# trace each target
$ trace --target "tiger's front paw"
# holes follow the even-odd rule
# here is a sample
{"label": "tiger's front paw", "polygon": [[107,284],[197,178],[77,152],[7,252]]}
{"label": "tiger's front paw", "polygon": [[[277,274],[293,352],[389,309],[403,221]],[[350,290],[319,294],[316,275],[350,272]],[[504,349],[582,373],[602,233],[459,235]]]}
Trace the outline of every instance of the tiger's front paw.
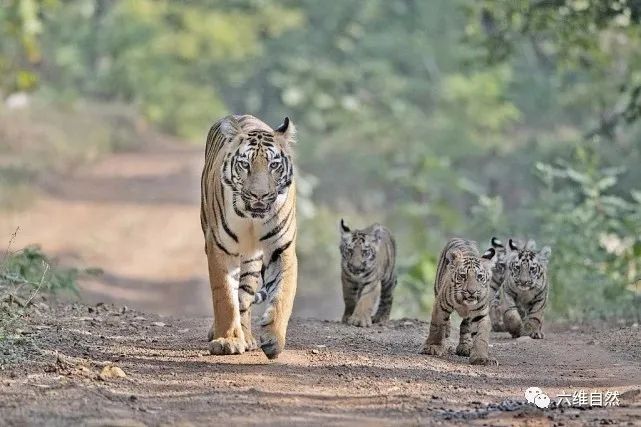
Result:
{"label": "tiger's front paw", "polygon": [[374,316],[372,319],[372,323],[377,324],[377,323],[384,324],[389,320],[389,315],[383,315],[381,316]]}
{"label": "tiger's front paw", "polygon": [[529,334],[530,337],[534,339],[543,339],[544,337],[544,335],[542,331],[534,331]]}
{"label": "tiger's front paw", "polygon": [[277,358],[284,349],[285,345],[285,337],[276,334],[271,332],[267,332],[261,336],[260,341],[260,347],[268,359],[272,360]]}
{"label": "tiger's front paw", "polygon": [[471,346],[468,344],[459,343],[457,347],[456,348],[455,354],[461,356],[467,357],[470,356],[471,350]]}
{"label": "tiger's front paw", "polygon": [[421,354],[424,354],[436,356],[442,356],[445,352],[445,348],[446,347],[441,344],[427,344],[426,342],[420,351]]}
{"label": "tiger's front paw", "polygon": [[245,347],[246,351],[253,351],[258,349],[258,346],[257,341],[253,336],[252,334],[245,333]]}
{"label": "tiger's front paw", "polygon": [[488,356],[476,356],[470,358],[470,364],[473,365],[494,366],[498,366],[498,361],[495,359],[491,358]]}
{"label": "tiger's front paw", "polygon": [[525,324],[521,333],[522,336],[529,336],[534,339],[540,339],[544,338],[544,334],[543,333],[536,323],[532,322],[533,323],[527,323]]}
{"label": "tiger's front paw", "polygon": [[229,338],[219,338],[212,340],[209,344],[209,348],[210,354],[215,355],[226,355],[241,354],[245,352],[246,348],[245,341],[243,337],[231,337]]}
{"label": "tiger's front paw", "polygon": [[348,318],[347,323],[354,326],[361,327],[368,327],[372,326],[372,321],[370,316],[365,316],[353,315]]}

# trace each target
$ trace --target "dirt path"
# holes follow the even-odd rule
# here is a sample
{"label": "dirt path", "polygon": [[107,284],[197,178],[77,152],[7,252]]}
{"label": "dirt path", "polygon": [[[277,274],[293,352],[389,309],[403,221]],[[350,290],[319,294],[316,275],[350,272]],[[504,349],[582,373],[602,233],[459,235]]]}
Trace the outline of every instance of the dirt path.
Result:
{"label": "dirt path", "polygon": [[[163,318],[108,306],[88,307],[78,305],[47,310],[28,319],[31,326],[24,327],[24,344],[0,344],[4,370],[0,370],[0,421],[10,425],[230,425],[324,425],[383,424],[538,425],[598,425],[616,423],[641,426],[641,374],[641,334],[638,328],[550,332],[544,341],[494,336],[492,351],[501,363],[500,367],[473,367],[457,356],[437,358],[417,354],[427,324],[407,319],[365,330],[328,321],[294,319],[290,325],[288,349],[274,363],[267,360],[261,352],[219,357],[207,355],[205,339],[209,318]],[[581,408],[540,410],[523,402],[523,390],[536,385],[552,397],[562,392],[615,390],[623,393],[619,408]],[[128,378],[102,380],[96,377],[106,362],[122,368]]]}
{"label": "dirt path", "polygon": [[[502,365],[498,367],[471,367],[461,357],[433,358],[417,354],[427,325],[415,320],[403,320],[365,330],[331,322],[302,319],[312,316],[336,319],[340,306],[329,297],[306,303],[305,287],[300,285],[296,308],[299,318],[292,320],[287,350],[276,362],[268,362],[260,352],[228,357],[208,356],[204,338],[209,326],[210,302],[198,215],[201,150],[158,144],[138,152],[117,154],[68,176],[49,177],[41,182],[43,196],[25,212],[0,214],[0,235],[8,236],[20,225],[15,247],[37,242],[66,264],[103,267],[105,276],[80,283],[83,302],[109,301],[127,305],[131,309],[84,305],[44,307],[30,315],[18,339],[0,340],[0,425],[225,425],[231,422],[243,425],[452,424],[528,425],[641,424],[641,375],[641,335],[638,328],[564,330],[549,333],[546,341],[515,340],[495,335],[492,350]],[[585,390],[626,392],[618,409],[565,408],[543,411],[523,403],[523,390],[535,385],[554,398],[558,393]],[[128,378],[101,380],[97,375],[108,362],[123,369]],[[130,309],[176,316],[166,318]]]}
{"label": "dirt path", "polygon": [[[16,228],[21,227],[13,246],[18,248],[35,243],[41,245],[46,252],[57,257],[62,264],[82,267],[99,267],[106,273],[100,277],[80,281],[81,299],[86,303],[113,302],[146,311],[168,315],[210,315],[212,310],[200,221],[200,174],[202,169],[203,155],[202,148],[155,140],[151,145],[141,147],[138,151],[113,154],[94,164],[85,166],[66,176],[49,176],[39,181],[39,198],[25,211],[15,212],[0,211],[0,243],[5,235],[7,241]],[[340,309],[339,284],[320,300],[304,286],[300,286],[294,312],[299,315],[338,318]],[[338,284],[338,270],[336,266],[336,279]]]}
{"label": "dirt path", "polygon": [[168,314],[187,313],[200,316],[211,312],[211,308],[206,299],[208,288],[199,219],[199,174],[202,154],[198,147],[183,148],[160,143],[137,152],[114,154],[93,165],[85,166],[71,175],[46,177],[39,182],[40,196],[26,211],[10,213],[0,212],[0,235],[10,236],[16,227],[20,227],[14,247],[37,243],[47,252],[59,258],[61,263],[83,267],[94,266],[102,268],[105,276],[81,282],[81,297],[88,302],[117,302],[149,311]]}

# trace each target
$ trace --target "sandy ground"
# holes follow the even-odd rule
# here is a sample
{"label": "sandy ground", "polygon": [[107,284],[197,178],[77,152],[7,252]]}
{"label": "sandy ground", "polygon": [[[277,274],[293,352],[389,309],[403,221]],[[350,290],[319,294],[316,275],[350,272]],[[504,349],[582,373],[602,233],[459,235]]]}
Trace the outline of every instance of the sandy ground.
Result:
{"label": "sandy ground", "polygon": [[[493,335],[492,354],[501,362],[499,367],[470,366],[466,359],[454,355],[438,358],[417,354],[428,325],[408,318],[364,330],[334,322],[295,318],[290,324],[288,348],[276,361],[270,361],[259,351],[236,356],[208,356],[205,338],[210,319],[161,317],[105,305],[94,307],[76,305],[49,309],[44,306],[29,316],[18,341],[0,343],[0,425],[88,425],[99,426],[178,425],[499,425],[641,425],[641,334],[638,328],[560,330],[549,332],[546,340],[511,339],[503,335]],[[523,390],[536,385],[550,396],[581,391],[620,391],[620,407],[604,408],[573,407],[542,410],[524,402]],[[105,366],[117,366],[127,376],[122,379],[99,375]]]}

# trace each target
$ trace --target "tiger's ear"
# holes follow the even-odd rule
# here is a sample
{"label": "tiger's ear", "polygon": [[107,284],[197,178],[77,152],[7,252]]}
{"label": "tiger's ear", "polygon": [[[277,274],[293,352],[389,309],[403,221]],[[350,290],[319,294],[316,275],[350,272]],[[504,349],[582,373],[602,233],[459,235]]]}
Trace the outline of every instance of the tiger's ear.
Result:
{"label": "tiger's ear", "polygon": [[342,235],[348,234],[351,232],[350,228],[346,225],[343,219],[341,217],[340,224],[340,230]]}
{"label": "tiger's ear", "polygon": [[240,125],[236,119],[231,115],[222,119],[219,126],[219,130],[226,138],[232,139],[240,133]]}
{"label": "tiger's ear", "polygon": [[510,238],[508,242],[508,246],[511,251],[518,251],[519,249],[517,244],[514,240]]}
{"label": "tiger's ear", "polygon": [[489,260],[491,260],[494,256],[496,254],[496,250],[494,248],[490,248],[486,250],[486,251],[482,256],[482,258]]}
{"label": "tiger's ear", "polygon": [[548,264],[551,253],[551,249],[549,246],[545,246],[539,251],[538,256],[540,262],[546,265]]}
{"label": "tiger's ear", "polygon": [[485,252],[485,253],[480,257],[488,262],[489,262],[491,268],[495,268],[494,267],[496,263],[497,257],[495,257],[497,251],[493,248],[488,248]]}
{"label": "tiger's ear", "polygon": [[384,233],[384,229],[381,225],[377,224],[374,226],[373,233],[374,239],[377,243],[381,241],[383,237]]}
{"label": "tiger's ear", "polygon": [[447,265],[450,266],[462,257],[462,253],[458,250],[454,250],[447,253],[446,256]]}
{"label": "tiger's ear", "polygon": [[285,117],[283,123],[277,128],[274,131],[275,136],[280,139],[287,144],[294,144],[296,141],[296,129],[293,123],[288,117]]}
{"label": "tiger's ear", "polygon": [[503,248],[505,247],[502,241],[500,240],[496,237],[492,237],[491,240],[491,246],[494,248]]}

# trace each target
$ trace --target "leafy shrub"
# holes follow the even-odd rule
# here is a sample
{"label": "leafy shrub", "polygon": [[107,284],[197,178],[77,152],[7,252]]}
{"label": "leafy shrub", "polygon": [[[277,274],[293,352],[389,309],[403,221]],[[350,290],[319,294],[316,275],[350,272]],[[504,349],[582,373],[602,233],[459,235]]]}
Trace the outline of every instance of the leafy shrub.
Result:
{"label": "leafy shrub", "polygon": [[31,246],[15,252],[7,252],[0,260],[0,341],[8,337],[13,337],[21,320],[26,313],[27,309],[38,295],[45,293],[67,292],[78,295],[77,279],[83,274],[98,274],[99,270],[79,270],[75,268],[65,268],[56,266],[52,259],[42,252],[38,246]]}
{"label": "leafy shrub", "polygon": [[82,271],[74,268],[51,267],[54,265],[53,261],[36,246],[29,246],[17,252],[8,255],[2,264],[0,271],[0,291],[6,288],[27,286],[33,290],[50,292],[67,291],[77,294],[77,280]]}

